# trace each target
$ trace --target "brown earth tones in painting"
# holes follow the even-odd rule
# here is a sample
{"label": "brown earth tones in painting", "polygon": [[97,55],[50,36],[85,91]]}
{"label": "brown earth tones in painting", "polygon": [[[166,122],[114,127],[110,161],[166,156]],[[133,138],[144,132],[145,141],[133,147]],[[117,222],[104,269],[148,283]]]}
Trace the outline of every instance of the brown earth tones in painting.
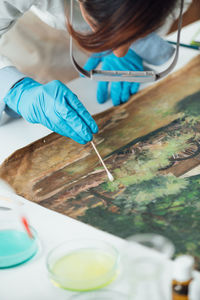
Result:
{"label": "brown earth tones in painting", "polygon": [[[19,194],[30,200],[40,203],[48,203],[48,200],[55,203],[60,202],[76,194],[80,179],[87,177],[87,183],[88,187],[94,187],[106,180],[106,175],[102,169],[98,169],[99,161],[90,144],[83,146],[77,144],[73,141],[56,134],[52,134],[24,148],[17,151],[6,160],[2,165],[0,171],[0,176],[6,180],[16,191]],[[151,87],[146,89],[131,98],[129,102],[121,106],[113,108],[100,114],[96,115],[95,119],[99,126],[99,132],[94,139],[99,151],[104,158],[108,156],[117,150],[135,140],[169,124],[175,120],[181,117],[181,113],[175,110],[176,104],[182,99],[198,91],[200,86],[200,55],[194,59],[185,67],[162,81]]]}

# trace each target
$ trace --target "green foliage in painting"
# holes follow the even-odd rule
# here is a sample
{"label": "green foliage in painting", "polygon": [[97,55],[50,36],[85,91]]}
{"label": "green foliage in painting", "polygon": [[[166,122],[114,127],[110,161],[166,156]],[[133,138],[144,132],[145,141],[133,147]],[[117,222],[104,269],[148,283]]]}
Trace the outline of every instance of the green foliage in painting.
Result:
{"label": "green foliage in painting", "polygon": [[176,105],[176,109],[174,110],[178,113],[179,112],[183,112],[185,116],[195,116],[199,117],[200,113],[200,106],[199,102],[200,96],[200,91],[196,93],[189,96],[185,98]]}
{"label": "green foliage in painting", "polygon": [[174,123],[171,127],[159,130],[160,132],[150,134],[132,147],[121,164],[112,170],[115,180],[114,182],[105,182],[97,187],[87,191],[88,195],[94,195],[93,201],[98,199],[102,200],[102,204],[97,207],[88,209],[79,219],[106,231],[124,238],[140,233],[153,232],[167,237],[176,245],[176,254],[187,253],[195,257],[200,269],[200,175],[187,178],[183,178],[177,177],[170,173],[162,172],[162,170],[173,164],[172,160],[177,154],[186,152],[194,148],[195,152],[200,139],[200,92],[179,102],[176,108],[176,112],[181,113],[183,118]]}
{"label": "green foliage in painting", "polygon": [[115,198],[114,203],[119,206],[124,213],[128,213],[135,212],[143,210],[144,207],[153,201],[153,202],[160,198],[179,193],[183,189],[187,188],[188,183],[186,179],[178,178],[169,174],[166,176],[159,175],[148,181],[143,181],[138,184],[134,184],[127,187],[123,193]]}
{"label": "green foliage in painting", "polygon": [[162,140],[162,144],[158,145],[152,145],[147,149],[143,149],[138,155],[132,154],[124,164],[120,168],[114,170],[115,182],[108,182],[103,184],[103,187],[105,190],[113,192],[118,190],[120,185],[123,185],[127,187],[134,184],[139,184],[144,181],[148,181],[153,179],[157,174],[158,170],[167,166],[170,164],[170,158],[176,153],[180,151],[184,151],[188,146],[188,141],[193,135],[193,133],[189,133],[178,136],[171,137],[169,136]]}
{"label": "green foliage in painting", "polygon": [[[137,187],[134,185],[129,187],[119,196],[113,201],[118,208],[118,213],[113,212],[101,206],[87,210],[85,215],[79,218],[81,220],[92,225],[96,226],[101,229],[124,238],[140,233],[153,232],[168,237],[176,245],[176,254],[187,253],[195,256],[200,267],[200,207],[200,176],[191,177],[186,179],[176,178],[170,175],[165,177],[163,176],[155,178],[149,182],[143,182]],[[150,194],[154,194],[154,188],[163,185],[167,186],[167,184],[172,185],[171,193],[161,192],[159,198],[156,194],[153,201],[148,196],[148,189]],[[135,196],[138,190],[141,192],[141,198]],[[126,211],[125,206],[129,209]]]}

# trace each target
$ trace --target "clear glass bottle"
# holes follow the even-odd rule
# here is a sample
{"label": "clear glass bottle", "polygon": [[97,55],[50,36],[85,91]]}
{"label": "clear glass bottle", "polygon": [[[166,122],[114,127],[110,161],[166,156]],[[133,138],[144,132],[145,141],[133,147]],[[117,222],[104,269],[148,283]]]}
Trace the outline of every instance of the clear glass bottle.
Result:
{"label": "clear glass bottle", "polygon": [[23,203],[18,202],[17,198],[15,202],[15,195],[6,195],[0,191],[0,269],[4,268],[13,267],[23,263],[27,261],[31,258],[37,253],[38,249],[38,239],[36,231],[30,226],[32,234],[32,238],[29,237],[23,225],[18,211],[16,208],[17,205],[23,205]]}
{"label": "clear glass bottle", "polygon": [[193,257],[192,257],[188,255],[183,255],[178,257],[177,257],[174,262],[173,268],[172,291],[172,300],[189,300],[190,288],[190,284],[193,279],[193,275],[194,261]]}

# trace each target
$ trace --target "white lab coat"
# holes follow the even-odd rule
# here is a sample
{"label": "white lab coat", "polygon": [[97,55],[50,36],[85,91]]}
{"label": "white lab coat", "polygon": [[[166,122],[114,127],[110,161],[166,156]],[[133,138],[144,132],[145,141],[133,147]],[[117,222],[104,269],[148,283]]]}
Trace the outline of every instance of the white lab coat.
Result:
{"label": "white lab coat", "polygon": [[[56,78],[60,80],[66,71],[65,68],[71,62],[68,53],[68,49],[69,37],[67,33],[65,24],[66,20],[65,13],[65,0],[18,0],[8,0],[4,1],[0,0],[0,69],[8,66],[15,65],[21,71],[29,76],[34,75],[33,78],[43,83]],[[73,72],[74,77],[77,72]],[[54,74],[52,79],[51,73]]]}
{"label": "white lab coat", "polygon": [[[1,0],[0,5],[0,36],[2,36],[10,29],[14,26],[17,20],[24,15],[27,11],[31,10],[45,23],[49,25],[54,28],[59,29],[66,30],[65,21],[66,20],[64,12],[65,12],[65,8],[64,3],[67,1],[61,0],[17,0]],[[11,65],[13,64],[5,56],[1,55],[0,60],[0,68]]]}

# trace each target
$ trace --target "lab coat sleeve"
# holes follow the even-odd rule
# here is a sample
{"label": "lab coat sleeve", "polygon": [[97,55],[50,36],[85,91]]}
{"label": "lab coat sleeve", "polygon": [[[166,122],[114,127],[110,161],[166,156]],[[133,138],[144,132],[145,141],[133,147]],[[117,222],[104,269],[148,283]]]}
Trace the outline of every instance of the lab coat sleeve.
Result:
{"label": "lab coat sleeve", "polygon": [[8,66],[1,69],[0,70],[0,99],[3,99],[14,84],[25,77],[26,77],[26,75],[17,70],[14,66]]}
{"label": "lab coat sleeve", "polygon": [[173,46],[163,39],[157,34],[155,33],[151,33],[153,34],[150,34],[144,38],[140,39],[131,45],[131,49],[133,50],[146,62],[153,65],[161,65],[166,62],[171,58],[174,53],[175,49]]}
{"label": "lab coat sleeve", "polygon": [[[18,18],[20,18],[24,13],[30,9],[32,5],[37,1],[34,0],[5,0],[0,2],[0,38],[14,25]],[[26,76],[19,71],[13,66],[11,61],[10,61],[4,56],[0,54],[0,119],[4,109],[8,113],[14,117],[15,113],[10,112],[8,108],[4,105],[3,99],[13,85],[20,80]]]}

